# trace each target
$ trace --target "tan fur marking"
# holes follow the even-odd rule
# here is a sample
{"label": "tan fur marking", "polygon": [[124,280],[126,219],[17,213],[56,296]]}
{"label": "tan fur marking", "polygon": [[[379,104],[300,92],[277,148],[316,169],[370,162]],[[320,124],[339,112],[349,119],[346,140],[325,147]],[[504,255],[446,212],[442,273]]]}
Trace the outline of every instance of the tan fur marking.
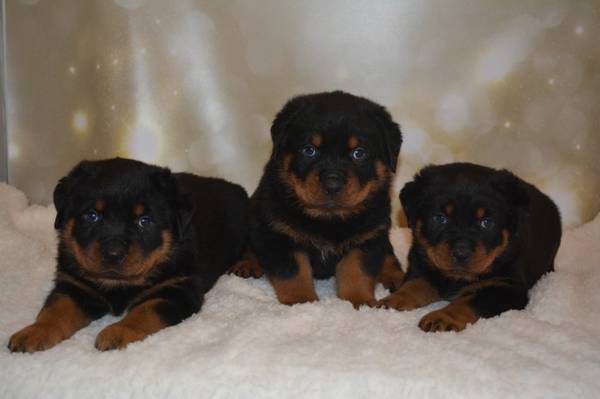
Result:
{"label": "tan fur marking", "polygon": [[102,260],[98,243],[93,243],[85,250],[80,247],[73,236],[73,231],[75,220],[70,218],[65,225],[65,227],[61,233],[61,238],[67,249],[75,258],[77,262],[84,272],[87,271],[94,273],[100,273],[102,270]]}
{"label": "tan fur marking", "polygon": [[475,215],[477,219],[480,219],[484,217],[485,215],[485,209],[483,208],[477,208],[475,212]]}
{"label": "tan fur marking", "polygon": [[348,141],[348,147],[351,151],[352,150],[359,146],[359,142],[357,138],[353,136],[351,136]]}
{"label": "tan fur marking", "polygon": [[[327,218],[338,217],[345,218],[364,211],[364,202],[370,194],[378,190],[389,181],[391,174],[382,162],[376,161],[376,178],[361,186],[357,176],[352,174],[348,177],[344,187],[337,196],[333,199],[325,193],[321,186],[319,175],[315,169],[308,173],[303,182],[289,170],[293,155],[287,153],[283,158],[282,168],[279,174],[282,182],[292,189],[302,206],[305,213],[311,216],[319,218]],[[331,200],[335,200],[335,206],[331,206]]]}
{"label": "tan fur marking", "polygon": [[488,271],[489,268],[498,256],[502,254],[509,244],[509,233],[507,229],[503,229],[502,234],[503,238],[501,244],[493,249],[489,252],[487,252],[485,247],[481,244],[477,245],[472,259],[469,263],[468,268],[471,273],[482,274]]}
{"label": "tan fur marking", "polygon": [[242,258],[229,269],[228,273],[244,278],[259,278],[264,275],[264,271],[257,257],[252,251],[247,251],[243,254]]}
{"label": "tan fur marking", "polygon": [[143,215],[145,212],[145,206],[142,204],[136,204],[133,209],[133,211],[134,215],[138,216],[138,217]]}
{"label": "tan fur marking", "polygon": [[275,220],[270,223],[270,227],[275,231],[287,236],[296,242],[301,244],[308,245],[318,248],[331,247],[334,253],[340,254],[352,247],[370,240],[376,237],[380,234],[388,229],[386,224],[379,225],[368,231],[358,234],[351,239],[343,242],[337,246],[333,246],[330,242],[295,228],[284,222],[279,220]]}
{"label": "tan fur marking", "polygon": [[465,268],[460,269],[456,269],[453,264],[451,249],[447,243],[443,242],[434,246],[428,243],[421,233],[422,222],[418,220],[414,232],[415,238],[419,244],[425,251],[431,265],[439,269],[446,277],[456,279],[461,279],[469,281],[475,281],[481,274],[485,274],[498,256],[502,254],[509,244],[509,233],[506,229],[502,231],[503,239],[500,245],[488,252],[482,243],[478,243],[474,253]]}
{"label": "tan fur marking", "polygon": [[444,210],[447,216],[452,216],[454,211],[454,204],[450,203],[446,205]]}
{"label": "tan fur marking", "polygon": [[473,296],[465,296],[458,298],[443,308],[432,312],[424,316],[419,323],[419,327],[423,330],[428,332],[447,331],[461,331],[469,324],[475,323],[479,318],[471,308],[469,304]]}
{"label": "tan fur marking", "polygon": [[421,278],[407,281],[395,292],[389,295],[378,302],[379,307],[393,308],[397,310],[410,310],[425,306],[434,302],[438,301],[440,298],[438,291],[426,280]]}
{"label": "tan fur marking", "polygon": [[396,220],[398,227],[408,227],[408,221],[405,213],[403,209],[399,209],[397,213],[397,217]]}
{"label": "tan fur marking", "polygon": [[109,278],[103,275],[106,271],[103,265],[100,249],[100,245],[96,242],[90,244],[88,248],[84,249],[79,246],[72,234],[74,223],[74,219],[70,219],[66,224],[61,237],[67,248],[73,255],[80,266],[82,271],[86,278],[106,286],[111,286],[127,284],[136,285],[141,285],[145,284],[149,273],[158,265],[167,261],[171,253],[173,241],[172,233],[168,230],[162,231],[162,244],[156,249],[146,256],[144,256],[143,251],[137,246],[130,247],[124,263],[121,268],[119,277]]}
{"label": "tan fur marking", "polygon": [[478,281],[477,281],[468,285],[459,292],[458,296],[465,296],[476,293],[482,289],[490,287],[508,287],[512,286],[510,278],[492,278]]}
{"label": "tan fur marking", "polygon": [[89,324],[90,320],[74,301],[73,299],[67,296],[58,296],[55,300],[42,308],[37,317],[35,323],[17,332],[10,338],[9,347],[11,351],[24,352],[32,352],[45,350],[72,336],[75,332]]}
{"label": "tan fur marking", "polygon": [[378,277],[378,281],[387,289],[396,289],[400,287],[404,279],[404,273],[400,267],[400,265],[395,255],[388,254],[384,258],[383,264]]}
{"label": "tan fur marking", "polygon": [[166,327],[165,323],[161,319],[155,310],[155,306],[166,301],[158,298],[149,300],[135,307],[121,320],[103,329],[97,336],[95,345],[97,349],[104,351],[114,349],[124,349],[129,343],[142,340],[148,336]]}
{"label": "tan fur marking", "polygon": [[95,210],[96,210],[100,212],[104,211],[106,204],[104,200],[102,199],[97,199],[95,203]]}
{"label": "tan fur marking", "polygon": [[311,142],[314,146],[318,148],[322,145],[323,139],[321,135],[320,134],[316,134],[311,137]]}
{"label": "tan fur marking", "polygon": [[376,281],[374,277],[367,274],[363,269],[363,253],[358,249],[353,249],[336,265],[336,284],[337,296],[342,299],[350,301],[356,310],[362,305],[374,306],[376,302],[374,295],[374,290]]}
{"label": "tan fur marking", "polygon": [[307,302],[312,302],[318,300],[314,287],[314,281],[312,275],[312,268],[307,254],[303,252],[296,252],[292,255],[298,267],[298,271],[297,275],[290,279],[284,279],[271,277],[270,281],[274,289],[279,302],[283,304],[290,305]]}
{"label": "tan fur marking", "polygon": [[168,260],[171,253],[173,240],[172,233],[168,230],[163,230],[161,234],[162,240],[162,244],[157,248],[144,257],[143,251],[139,247],[135,246],[130,247],[128,254],[122,268],[123,274],[127,277],[142,277],[147,274],[158,265]]}

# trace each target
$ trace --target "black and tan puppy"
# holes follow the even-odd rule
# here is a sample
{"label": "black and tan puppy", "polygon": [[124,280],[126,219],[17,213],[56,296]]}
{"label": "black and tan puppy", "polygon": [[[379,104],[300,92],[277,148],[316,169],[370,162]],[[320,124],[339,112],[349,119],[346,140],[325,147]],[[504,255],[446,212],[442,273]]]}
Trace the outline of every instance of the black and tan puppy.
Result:
{"label": "black and tan puppy", "polygon": [[200,309],[205,294],[222,274],[238,259],[247,239],[248,198],[243,188],[219,179],[205,178],[183,173],[173,174],[167,169],[132,160],[116,158],[107,160],[82,162],[60,181],[54,192],[54,200],[57,211],[55,226],[59,234],[59,242],[55,284],[35,322],[12,336],[8,345],[11,351],[30,352],[45,350],[72,336],[76,331],[108,313],[118,315],[127,311],[124,318],[102,330],[97,337],[95,346],[100,350],[122,348],[166,327],[180,322]]}
{"label": "black and tan puppy", "polygon": [[[388,238],[390,223],[390,186],[401,144],[401,133],[398,126],[383,107],[366,99],[337,91],[296,97],[289,101],[277,115],[271,128],[273,150],[258,187],[251,200],[251,246],[258,262],[267,275],[281,304],[293,304],[317,300],[313,278],[328,278],[335,275],[338,297],[351,301],[354,306],[375,304],[374,289],[378,275],[388,287],[396,275],[401,273]],[[246,276],[263,274],[256,263],[250,268],[247,263],[234,269],[235,274]]]}
{"label": "black and tan puppy", "polygon": [[400,198],[413,234],[413,240],[408,259],[408,268],[404,283],[398,290],[381,301],[380,305],[401,310],[410,310],[441,300],[449,300],[450,304],[423,317],[418,325],[425,331],[459,331],[480,318],[489,318],[511,309],[522,309],[528,304],[528,291],[540,277],[554,268],[554,259],[560,243],[561,225],[559,211],[551,199],[534,187],[505,170],[498,170],[467,163],[455,163],[441,166],[430,166],[423,169],[401,191]]}

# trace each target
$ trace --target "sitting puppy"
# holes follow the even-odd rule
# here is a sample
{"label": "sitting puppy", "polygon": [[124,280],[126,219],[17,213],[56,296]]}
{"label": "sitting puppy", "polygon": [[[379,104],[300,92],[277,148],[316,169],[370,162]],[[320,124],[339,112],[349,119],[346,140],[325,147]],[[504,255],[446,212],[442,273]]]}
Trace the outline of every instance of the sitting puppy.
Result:
{"label": "sitting puppy", "polygon": [[390,226],[390,188],[401,144],[401,133],[398,126],[383,107],[364,98],[337,91],[296,97],[289,101],[277,115],[271,128],[273,150],[258,187],[251,200],[251,249],[255,255],[235,267],[232,272],[244,277],[261,275],[265,271],[280,302],[289,305],[317,300],[313,278],[327,278],[336,275],[337,295],[355,305],[375,305],[374,292],[377,276],[381,277],[386,286],[392,286],[394,279],[401,280],[402,273],[387,236]]}
{"label": "sitting puppy", "polygon": [[554,259],[561,240],[561,224],[559,212],[552,200],[534,187],[505,170],[498,170],[467,163],[455,163],[441,166],[430,166],[423,169],[401,191],[400,198],[413,234],[413,241],[408,257],[409,264],[404,283],[398,290],[381,301],[380,305],[401,310],[408,310],[424,306],[442,299],[450,301],[449,305],[424,316],[418,326],[425,331],[459,331],[480,318],[489,318],[511,309],[522,309],[528,304],[528,291],[542,275],[553,270]]}
{"label": "sitting puppy", "polygon": [[168,326],[176,324],[200,310],[204,295],[224,272],[238,259],[247,239],[248,198],[243,188],[219,179],[205,178],[183,173],[171,174],[169,170],[132,160],[118,158],[106,160],[82,162],[60,181],[53,194],[57,212],[55,227],[59,231],[58,261],[54,285],[34,323],[13,335],[7,346],[14,352],[33,352],[47,349],[70,337],[78,330],[108,313],[116,315],[128,311],[124,318],[102,330],[97,337],[95,345],[98,350],[120,349]]}

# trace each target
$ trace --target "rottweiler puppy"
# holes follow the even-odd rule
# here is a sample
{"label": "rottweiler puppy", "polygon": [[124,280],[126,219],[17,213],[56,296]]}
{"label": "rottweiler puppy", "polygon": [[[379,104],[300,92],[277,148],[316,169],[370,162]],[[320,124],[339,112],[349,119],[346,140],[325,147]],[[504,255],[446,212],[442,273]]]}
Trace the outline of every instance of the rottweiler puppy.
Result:
{"label": "rottweiler puppy", "polygon": [[375,304],[374,289],[378,276],[388,287],[401,279],[402,274],[388,238],[390,224],[390,186],[395,170],[402,139],[400,130],[385,108],[367,99],[339,91],[298,96],[290,100],[276,116],[271,128],[273,146],[272,153],[258,187],[251,199],[250,234],[252,255],[235,267],[232,272],[244,277],[262,275],[264,269],[280,302],[289,305],[317,300],[313,279],[336,277],[337,295],[356,306]]}
{"label": "rottweiler puppy", "polygon": [[400,199],[413,235],[413,240],[408,257],[408,267],[404,283],[397,291],[380,301],[379,305],[400,310],[411,310],[441,300],[451,301],[446,307],[429,313],[420,320],[419,327],[425,331],[459,331],[480,318],[489,318],[511,309],[522,309],[528,304],[528,290],[546,273],[554,270],[554,259],[561,240],[561,221],[559,212],[553,201],[535,187],[505,170],[497,170],[469,163],[455,163],[441,166],[430,166],[423,169],[401,190]]}
{"label": "rottweiler puppy", "polygon": [[98,333],[95,345],[98,350],[120,349],[168,326],[175,325],[201,309],[205,294],[231,265],[238,260],[247,240],[248,196],[242,187],[219,179],[201,177],[185,173],[173,174],[167,169],[133,160],[118,158],[105,160],[81,162],[65,177],[60,180],[54,191],[54,201],[57,211],[55,224],[59,237],[57,264],[54,285],[34,323],[14,334],[7,345],[12,352],[34,352],[48,349],[71,336],[78,330],[106,314],[120,315],[127,310],[125,317]]}

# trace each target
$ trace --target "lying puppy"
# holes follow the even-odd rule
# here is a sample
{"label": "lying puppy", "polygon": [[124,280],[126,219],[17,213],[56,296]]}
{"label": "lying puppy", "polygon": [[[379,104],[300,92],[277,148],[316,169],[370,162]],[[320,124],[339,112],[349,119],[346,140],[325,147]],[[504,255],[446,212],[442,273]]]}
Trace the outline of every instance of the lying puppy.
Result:
{"label": "lying puppy", "polygon": [[459,331],[480,318],[489,318],[511,309],[522,309],[528,304],[528,291],[542,275],[553,270],[554,259],[561,240],[561,224],[559,212],[552,200],[534,187],[505,170],[496,170],[468,163],[455,163],[441,166],[430,166],[423,169],[401,191],[400,198],[413,234],[413,241],[408,257],[408,268],[404,283],[398,290],[381,301],[380,305],[401,310],[408,310],[424,306],[439,300],[450,300],[450,305],[423,316],[418,326],[425,331]]}
{"label": "lying puppy", "polygon": [[34,323],[13,335],[7,346],[14,352],[33,352],[47,349],[70,337],[78,330],[108,313],[116,315],[128,311],[122,320],[103,329],[97,337],[95,345],[99,350],[120,349],[161,329],[180,322],[200,309],[204,295],[224,272],[238,259],[247,239],[248,198],[243,188],[219,179],[205,178],[183,173],[173,174],[167,169],[132,160],[118,158],[106,160],[82,162],[60,181],[53,194],[57,212],[55,227],[59,231],[58,261],[54,285]]}
{"label": "lying puppy", "polygon": [[398,126],[383,107],[364,98],[337,91],[296,97],[289,101],[275,118],[271,129],[273,150],[258,187],[251,200],[251,247],[256,257],[237,265],[232,272],[244,277],[261,275],[264,268],[280,302],[288,305],[317,300],[313,278],[327,278],[336,275],[337,295],[356,306],[375,304],[374,292],[377,276],[381,277],[386,286],[391,286],[394,280],[401,280],[402,274],[388,238],[390,223],[390,187],[401,144],[401,133]]}

